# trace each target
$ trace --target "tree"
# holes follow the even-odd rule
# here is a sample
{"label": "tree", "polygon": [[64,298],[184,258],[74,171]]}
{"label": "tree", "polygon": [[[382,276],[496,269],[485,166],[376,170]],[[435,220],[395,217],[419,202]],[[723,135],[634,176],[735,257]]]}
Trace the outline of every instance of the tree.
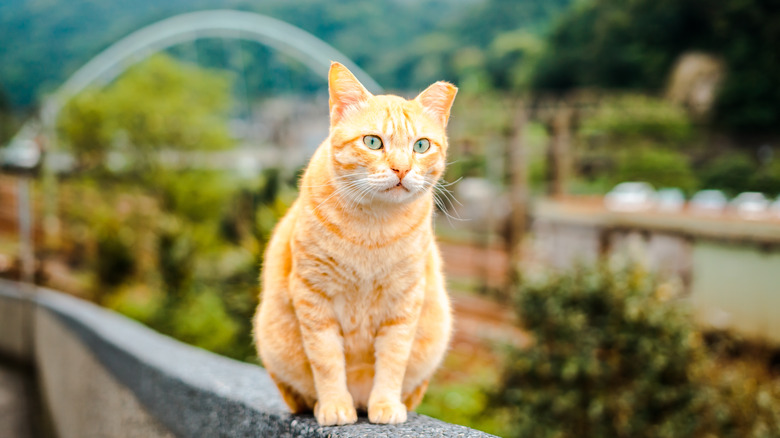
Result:
{"label": "tree", "polygon": [[547,49],[538,64],[532,80],[534,88],[538,90],[564,91],[581,87],[596,87],[657,92],[664,87],[671,67],[678,57],[686,51],[700,51],[722,57],[726,65],[727,75],[716,101],[715,124],[741,134],[773,133],[780,122],[780,63],[774,42],[780,40],[780,3],[761,0],[726,0],[715,2],[700,0],[594,0],[578,4],[566,12],[550,36]]}
{"label": "tree", "polygon": [[65,107],[58,121],[58,131],[64,142],[75,154],[80,167],[85,170],[101,168],[106,165],[106,156],[109,151],[121,151],[127,161],[128,170],[136,172],[154,167],[161,150],[214,150],[228,147],[232,144],[227,127],[227,113],[230,101],[230,81],[226,76],[176,61],[164,55],[157,55],[132,68],[115,82],[104,89],[87,91],[71,99]]}
{"label": "tree", "polygon": [[535,281],[526,281],[517,295],[516,308],[523,325],[535,337],[535,344],[526,350],[515,351],[508,361],[494,401],[499,408],[506,409],[515,422],[515,437],[636,437],[693,436],[697,426],[696,417],[700,410],[699,385],[692,378],[696,358],[702,353],[695,341],[691,324],[677,303],[665,302],[663,288],[638,268],[618,272],[603,268],[581,270],[570,275],[558,275]]}

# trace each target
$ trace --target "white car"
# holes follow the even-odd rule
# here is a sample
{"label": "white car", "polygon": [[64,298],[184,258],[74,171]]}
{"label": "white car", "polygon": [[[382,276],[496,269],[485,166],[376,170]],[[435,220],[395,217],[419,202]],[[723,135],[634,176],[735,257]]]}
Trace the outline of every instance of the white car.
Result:
{"label": "white car", "polygon": [[731,204],[735,212],[741,217],[748,219],[757,219],[765,216],[768,212],[770,202],[762,193],[756,192],[743,192],[732,200]]}
{"label": "white car", "polygon": [[677,212],[681,211],[685,203],[685,197],[681,189],[677,188],[663,188],[658,190],[656,194],[657,202],[657,208],[659,211],[670,212]]}
{"label": "white car", "polygon": [[609,192],[605,195],[604,200],[607,210],[628,212],[643,211],[649,210],[655,205],[656,197],[655,191],[650,184],[643,182],[625,182],[617,185]]}
{"label": "white car", "polygon": [[690,210],[696,213],[709,214],[719,214],[723,212],[728,204],[727,198],[723,192],[719,190],[701,190],[692,197],[690,201]]}

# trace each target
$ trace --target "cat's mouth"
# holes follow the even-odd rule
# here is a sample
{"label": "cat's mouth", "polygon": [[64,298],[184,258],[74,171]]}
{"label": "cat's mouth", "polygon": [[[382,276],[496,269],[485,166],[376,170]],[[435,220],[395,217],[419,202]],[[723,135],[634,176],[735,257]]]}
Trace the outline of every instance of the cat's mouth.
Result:
{"label": "cat's mouth", "polygon": [[399,181],[396,185],[385,189],[385,192],[390,192],[399,189],[409,192],[409,189],[407,188]]}

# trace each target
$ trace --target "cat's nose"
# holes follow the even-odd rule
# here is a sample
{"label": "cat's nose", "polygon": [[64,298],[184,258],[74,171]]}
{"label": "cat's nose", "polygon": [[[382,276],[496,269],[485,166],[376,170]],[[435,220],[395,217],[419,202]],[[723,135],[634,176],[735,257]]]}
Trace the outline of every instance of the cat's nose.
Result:
{"label": "cat's nose", "polygon": [[402,180],[407,173],[408,173],[409,169],[405,169],[391,168],[392,171],[398,175],[399,179]]}

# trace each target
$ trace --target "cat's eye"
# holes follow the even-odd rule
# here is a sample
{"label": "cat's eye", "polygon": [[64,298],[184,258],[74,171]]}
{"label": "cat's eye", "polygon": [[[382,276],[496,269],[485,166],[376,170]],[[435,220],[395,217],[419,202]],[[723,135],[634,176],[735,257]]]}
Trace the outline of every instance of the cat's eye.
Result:
{"label": "cat's eye", "polygon": [[417,140],[414,144],[413,148],[414,152],[419,153],[425,153],[430,147],[430,141],[427,139],[424,138]]}
{"label": "cat's eye", "polygon": [[363,137],[363,141],[364,143],[368,148],[373,150],[377,150],[381,149],[383,145],[382,141],[379,137],[372,135],[367,135]]}

